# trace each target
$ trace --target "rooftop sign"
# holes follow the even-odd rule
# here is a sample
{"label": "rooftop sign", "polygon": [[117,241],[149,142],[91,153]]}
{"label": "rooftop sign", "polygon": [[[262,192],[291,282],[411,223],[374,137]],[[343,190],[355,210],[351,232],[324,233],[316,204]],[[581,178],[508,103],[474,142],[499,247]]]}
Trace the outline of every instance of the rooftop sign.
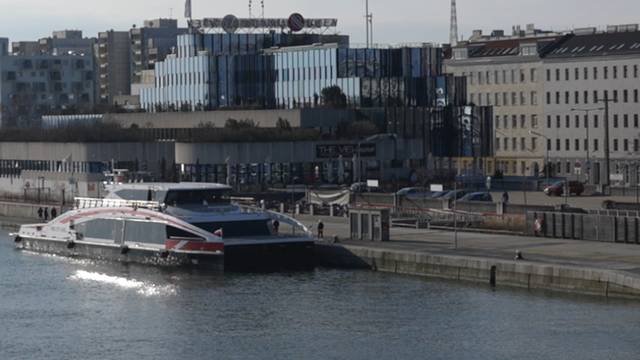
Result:
{"label": "rooftop sign", "polygon": [[199,29],[221,29],[228,33],[234,33],[239,30],[244,29],[289,29],[295,33],[304,29],[320,29],[333,27],[337,26],[338,19],[306,19],[301,15],[296,13],[287,18],[238,18],[233,15],[228,15],[223,18],[209,18],[189,20],[188,23],[189,27]]}

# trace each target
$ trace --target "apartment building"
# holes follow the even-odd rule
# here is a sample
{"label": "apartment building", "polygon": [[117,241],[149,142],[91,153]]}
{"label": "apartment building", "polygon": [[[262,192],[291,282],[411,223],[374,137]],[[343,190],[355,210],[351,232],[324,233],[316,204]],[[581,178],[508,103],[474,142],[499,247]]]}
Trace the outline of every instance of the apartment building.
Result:
{"label": "apartment building", "polygon": [[130,95],[131,81],[131,70],[130,55],[131,51],[130,34],[128,31],[111,31],[100,32],[98,37],[97,50],[95,51],[96,61],[98,68],[98,84],[97,98],[101,104],[112,104],[116,96],[125,95]]}
{"label": "apartment building", "polygon": [[543,91],[544,85],[542,56],[545,50],[554,44],[563,35],[537,30],[530,24],[525,31],[515,28],[513,36],[505,36],[504,31],[495,31],[489,36],[484,36],[481,31],[475,31],[471,41],[459,43],[453,50],[453,57],[445,62],[446,72],[467,78],[468,99],[471,103],[482,106],[494,106],[496,170],[505,175],[517,175],[536,176],[542,173],[544,169],[545,148],[539,133],[541,129],[541,120],[544,113]]}

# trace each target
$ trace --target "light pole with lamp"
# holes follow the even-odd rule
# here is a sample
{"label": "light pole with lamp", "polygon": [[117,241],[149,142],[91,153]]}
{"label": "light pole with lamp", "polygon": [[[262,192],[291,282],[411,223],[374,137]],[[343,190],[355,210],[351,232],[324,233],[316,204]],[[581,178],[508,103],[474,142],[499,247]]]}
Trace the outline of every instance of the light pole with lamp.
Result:
{"label": "light pole with lamp", "polygon": [[529,130],[529,134],[532,135],[538,136],[544,138],[546,141],[545,147],[546,149],[545,162],[545,166],[543,167],[545,170],[545,175],[546,179],[545,186],[549,186],[550,160],[549,156],[550,146],[550,138],[543,134],[532,130]]}
{"label": "light pole with lamp", "polygon": [[599,108],[592,108],[588,109],[572,108],[571,111],[578,112],[584,112],[586,117],[586,142],[587,146],[585,147],[586,157],[586,162],[585,164],[587,168],[587,172],[585,173],[587,181],[587,184],[591,179],[590,153],[589,151],[590,147],[589,136],[589,131],[590,125],[589,121],[590,117],[589,116],[591,112],[597,111],[601,111],[605,110],[604,106]]}

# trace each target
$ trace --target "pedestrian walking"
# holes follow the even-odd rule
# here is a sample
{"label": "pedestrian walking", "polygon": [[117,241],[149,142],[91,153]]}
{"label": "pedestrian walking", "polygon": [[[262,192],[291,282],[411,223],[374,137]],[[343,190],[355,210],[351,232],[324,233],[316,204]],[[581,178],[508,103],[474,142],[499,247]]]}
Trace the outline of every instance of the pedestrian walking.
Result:
{"label": "pedestrian walking", "polygon": [[509,195],[507,191],[505,191],[502,196],[502,202],[504,203],[508,203],[509,201]]}
{"label": "pedestrian walking", "polygon": [[274,220],[272,226],[273,224],[273,229],[274,235],[278,235],[279,230],[279,226],[280,224],[278,220],[276,220],[278,219]]}
{"label": "pedestrian walking", "polygon": [[37,212],[38,214],[39,219],[43,219],[43,213],[44,211],[42,207],[40,207]]}
{"label": "pedestrian walking", "polygon": [[47,209],[45,206],[43,216],[44,216],[44,220],[47,221],[48,221],[49,215],[48,207]]}
{"label": "pedestrian walking", "polygon": [[319,239],[323,239],[324,237],[324,224],[321,219],[320,221],[319,219],[317,226],[317,235]]}
{"label": "pedestrian walking", "polygon": [[51,210],[51,218],[52,220],[56,218],[57,216],[57,209],[54,207],[52,207]]}

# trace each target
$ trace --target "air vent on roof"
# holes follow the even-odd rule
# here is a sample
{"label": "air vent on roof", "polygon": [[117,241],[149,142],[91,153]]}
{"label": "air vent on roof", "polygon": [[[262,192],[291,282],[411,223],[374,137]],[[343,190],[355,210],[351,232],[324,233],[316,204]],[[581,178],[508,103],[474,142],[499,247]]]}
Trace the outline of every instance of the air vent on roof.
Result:
{"label": "air vent on roof", "polygon": [[588,27],[584,28],[579,28],[574,30],[574,34],[579,35],[588,35],[593,34],[596,32],[596,28],[594,27]]}

